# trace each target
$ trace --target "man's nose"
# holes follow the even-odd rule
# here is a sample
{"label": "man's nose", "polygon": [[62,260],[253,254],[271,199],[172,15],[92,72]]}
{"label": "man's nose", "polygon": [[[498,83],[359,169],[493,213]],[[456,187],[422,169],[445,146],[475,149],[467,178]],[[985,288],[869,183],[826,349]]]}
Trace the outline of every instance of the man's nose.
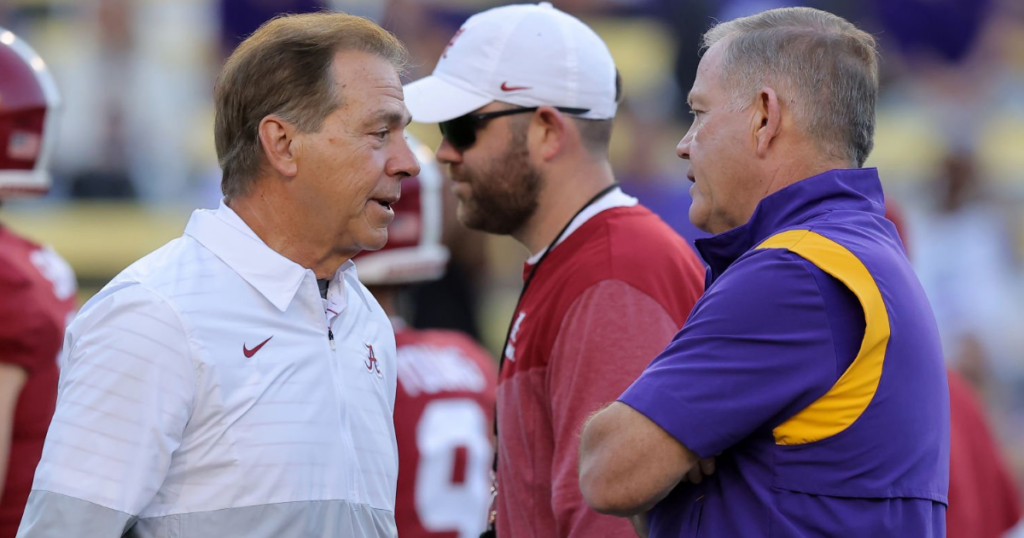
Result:
{"label": "man's nose", "polygon": [[692,135],[688,132],[680,141],[677,145],[676,149],[676,153],[679,158],[686,160],[690,160],[690,144],[692,140]]}
{"label": "man's nose", "polygon": [[445,165],[462,162],[462,153],[457,150],[445,137],[436,152],[436,157],[438,162]]}
{"label": "man's nose", "polygon": [[408,140],[403,136],[396,156],[389,161],[389,168],[387,172],[389,176],[413,177],[419,175],[420,171],[420,164],[414,153],[409,145]]}

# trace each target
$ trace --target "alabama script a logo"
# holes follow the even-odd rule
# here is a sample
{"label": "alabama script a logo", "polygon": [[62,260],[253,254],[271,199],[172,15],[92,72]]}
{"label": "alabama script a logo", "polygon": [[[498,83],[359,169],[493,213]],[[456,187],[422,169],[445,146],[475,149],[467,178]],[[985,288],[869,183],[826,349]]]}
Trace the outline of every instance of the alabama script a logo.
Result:
{"label": "alabama script a logo", "polygon": [[379,377],[382,378],[382,373],[379,367],[378,359],[376,358],[374,353],[373,346],[368,344],[364,344],[368,351],[368,357],[364,364],[367,368],[369,372],[374,373]]}
{"label": "alabama script a logo", "polygon": [[448,43],[444,49],[442,53],[442,58],[447,58],[448,50],[453,46],[460,35],[464,32],[464,28],[460,28],[453,36]]}
{"label": "alabama script a logo", "polygon": [[514,362],[516,359],[515,348],[522,323],[526,316],[526,312],[520,312],[514,323],[509,336],[509,340],[505,350],[505,356],[507,360]]}

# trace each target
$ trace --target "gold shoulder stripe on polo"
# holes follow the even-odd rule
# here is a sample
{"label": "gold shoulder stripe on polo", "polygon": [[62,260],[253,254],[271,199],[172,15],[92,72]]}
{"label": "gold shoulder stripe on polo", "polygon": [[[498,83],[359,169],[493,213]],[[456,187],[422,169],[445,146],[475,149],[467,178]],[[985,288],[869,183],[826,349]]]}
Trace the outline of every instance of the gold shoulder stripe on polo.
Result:
{"label": "gold shoulder stripe on polo", "polygon": [[843,283],[855,294],[864,310],[866,325],[864,338],[857,356],[845,372],[827,393],[773,430],[776,443],[782,445],[796,445],[814,442],[833,436],[843,431],[858,419],[873,399],[880,380],[885,354],[891,331],[887,310],[876,282],[862,262],[844,246],[809,230],[792,230],[772,236],[759,245],[757,249],[784,248],[802,257]]}

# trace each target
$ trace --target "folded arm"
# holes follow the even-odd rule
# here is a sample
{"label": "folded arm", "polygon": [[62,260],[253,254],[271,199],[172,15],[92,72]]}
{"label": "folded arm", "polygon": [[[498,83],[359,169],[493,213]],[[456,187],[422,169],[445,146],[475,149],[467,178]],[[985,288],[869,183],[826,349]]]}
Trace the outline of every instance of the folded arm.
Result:
{"label": "folded arm", "polygon": [[[684,480],[694,482],[713,469],[713,460],[700,460],[723,452],[765,426],[773,427],[810,404],[833,385],[842,369],[818,278],[812,265],[786,250],[766,250],[734,266],[703,296],[683,329],[617,401],[592,417],[583,431],[580,452],[580,486],[586,500],[596,511],[630,517],[652,508]],[[857,310],[842,304],[844,313]]]}
{"label": "folded arm", "polygon": [[593,416],[583,429],[580,448],[580,487],[586,501],[595,511],[618,516],[631,516],[645,512],[666,496],[698,463],[698,456],[645,416],[621,402],[614,402]]}

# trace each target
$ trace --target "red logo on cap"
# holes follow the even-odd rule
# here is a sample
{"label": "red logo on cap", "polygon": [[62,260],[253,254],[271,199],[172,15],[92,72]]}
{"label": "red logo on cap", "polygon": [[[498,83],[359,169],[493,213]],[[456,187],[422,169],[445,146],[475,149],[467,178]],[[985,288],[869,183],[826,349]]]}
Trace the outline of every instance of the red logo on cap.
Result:
{"label": "red logo on cap", "polygon": [[442,54],[442,58],[446,58],[448,50],[452,47],[459,36],[464,32],[464,28],[460,28],[453,36],[444,49]]}
{"label": "red logo on cap", "polygon": [[501,90],[506,92],[524,90],[531,89],[531,87],[521,86],[508,86],[507,81],[502,83]]}

